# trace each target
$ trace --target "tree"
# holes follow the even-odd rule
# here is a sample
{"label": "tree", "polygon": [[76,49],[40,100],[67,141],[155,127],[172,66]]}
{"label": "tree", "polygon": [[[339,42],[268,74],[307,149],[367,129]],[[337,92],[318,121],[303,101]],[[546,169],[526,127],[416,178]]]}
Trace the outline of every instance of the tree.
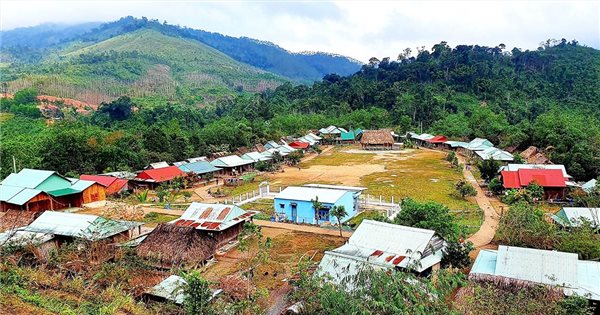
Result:
{"label": "tree", "polygon": [[475,249],[472,242],[468,242],[452,241],[453,242],[448,242],[446,247],[443,251],[442,265],[446,266],[450,266],[456,268],[464,268],[470,266],[471,262],[469,255],[469,253]]}
{"label": "tree", "polygon": [[134,105],[130,98],[126,96],[122,96],[115,100],[109,103],[101,103],[99,108],[99,112],[108,114],[111,120],[115,120],[120,121],[125,120],[131,117],[132,113],[132,109]]}
{"label": "tree", "polygon": [[340,206],[335,206],[331,209],[330,214],[332,216],[336,218],[338,222],[339,231],[340,233],[340,237],[342,237],[343,236],[342,231],[342,219],[348,215],[347,211],[343,205],[338,205]]}
{"label": "tree", "polygon": [[396,216],[392,223],[426,229],[430,229],[436,231],[439,235],[447,240],[457,240],[464,233],[456,221],[455,217],[452,215],[447,207],[439,203],[431,202],[420,203],[408,198],[402,201],[401,206],[402,210]]}
{"label": "tree", "polygon": [[315,224],[319,224],[319,210],[322,208],[323,204],[322,202],[319,202],[318,196],[314,196],[316,197],[313,199],[311,199],[312,206],[314,210],[315,220]]}
{"label": "tree", "polygon": [[249,222],[244,224],[242,231],[238,236],[239,246],[238,245],[239,250],[245,254],[242,264],[245,271],[247,298],[250,298],[250,283],[254,281],[254,270],[261,264],[269,260],[269,251],[272,245],[271,238],[263,239],[262,228],[254,223]]}
{"label": "tree", "polygon": [[186,284],[183,284],[184,306],[186,313],[190,315],[203,314],[209,315],[213,313],[210,303],[212,296],[212,292],[209,286],[210,284],[207,280],[203,279],[198,271],[193,271],[183,275]]}
{"label": "tree", "polygon": [[17,104],[21,105],[30,104],[37,104],[37,97],[38,93],[36,89],[32,88],[28,88],[19,91],[14,94],[14,98],[13,99],[16,105]]}
{"label": "tree", "polygon": [[503,189],[503,185],[499,179],[497,178],[495,178],[491,180],[488,185],[488,189],[493,193],[497,195],[501,193]]}
{"label": "tree", "polygon": [[501,165],[501,162],[493,159],[488,159],[490,160],[483,160],[478,163],[478,168],[480,172],[482,178],[487,182],[498,176],[498,172]]}
{"label": "tree", "polygon": [[191,192],[186,190],[187,191],[182,191],[181,193],[184,198],[186,202],[192,197],[192,193]]}
{"label": "tree", "polygon": [[474,196],[478,195],[476,190],[471,184],[464,180],[461,180],[455,184],[455,188],[456,192],[460,195],[462,199],[464,199],[468,196]]}
{"label": "tree", "polygon": [[497,239],[503,244],[513,246],[529,247],[543,249],[553,249],[557,243],[558,239],[555,226],[547,221],[543,211],[525,202],[518,202],[510,207],[508,211],[501,217],[499,226],[496,235]]}

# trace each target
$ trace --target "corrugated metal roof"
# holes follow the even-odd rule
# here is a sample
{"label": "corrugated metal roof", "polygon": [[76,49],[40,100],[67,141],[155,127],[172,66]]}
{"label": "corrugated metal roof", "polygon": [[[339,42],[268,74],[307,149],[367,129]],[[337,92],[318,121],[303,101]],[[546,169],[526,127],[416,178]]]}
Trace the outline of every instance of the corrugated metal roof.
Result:
{"label": "corrugated metal roof", "polygon": [[468,145],[468,143],[460,141],[446,141],[445,143],[451,146],[452,147],[459,147],[466,148]]}
{"label": "corrugated metal roof", "polygon": [[71,186],[71,189],[82,191],[86,189],[96,183],[95,181],[81,179],[77,181]]}
{"label": "corrugated metal roof", "polygon": [[13,173],[3,180],[2,183],[4,185],[8,185],[29,188],[35,188],[55,173],[54,171],[41,170],[27,169],[23,169],[18,173]]}
{"label": "corrugated metal roof", "polygon": [[[186,285],[186,281],[182,277],[175,275],[171,275],[149,290],[147,294],[159,297],[167,300],[172,301],[177,304],[183,304],[185,300],[184,287]],[[215,290],[211,290],[212,295],[209,299],[209,301],[214,298],[222,292],[222,289]]]}
{"label": "corrugated metal roof", "polygon": [[597,180],[595,179],[593,179],[589,181],[582,185],[582,188],[584,191],[589,193],[590,192],[596,187]]}
{"label": "corrugated metal roof", "polygon": [[30,245],[37,246],[50,240],[54,238],[53,234],[40,233],[24,231],[16,230],[0,233],[0,243],[4,246],[8,246],[10,245],[15,246],[19,246]]}
{"label": "corrugated metal roof", "polygon": [[256,151],[252,151],[254,152],[248,152],[241,156],[242,159],[246,160],[250,160],[255,162],[262,161],[270,160],[270,158],[265,156],[260,153]]}
{"label": "corrugated metal roof", "polygon": [[38,194],[42,193],[42,191],[34,189],[25,188],[18,193],[9,200],[7,202],[11,204],[19,205],[23,205],[33,198],[37,196]]}
{"label": "corrugated metal roof", "polygon": [[224,230],[240,222],[248,219],[256,213],[252,211],[246,211],[234,205],[216,204],[212,204],[193,202],[186,210],[179,219],[174,220],[169,223],[181,226],[191,226],[203,230]]}
{"label": "corrugated metal roof", "polygon": [[578,258],[577,254],[554,251],[515,247],[501,245],[498,249],[497,263],[495,273],[496,275],[510,278],[566,287],[575,287],[577,283],[577,264]]}
{"label": "corrugated metal roof", "polygon": [[5,202],[9,200],[25,188],[14,186],[9,186],[2,184],[0,184],[0,201],[5,201]]}
{"label": "corrugated metal roof", "polygon": [[512,163],[505,166],[500,167],[500,170],[514,171],[518,171],[520,169],[558,169],[562,171],[564,177],[570,178],[571,176],[568,174],[564,165],[556,164],[514,164]]}
{"label": "corrugated metal roof", "polygon": [[157,169],[168,167],[169,167],[169,165],[166,161],[163,161],[159,162],[151,163],[148,167],[148,168]]}
{"label": "corrugated metal roof", "polygon": [[487,160],[492,159],[499,161],[513,161],[514,159],[513,155],[508,152],[499,149],[494,147],[488,147],[488,148],[481,150],[476,151],[476,154],[482,158],[483,160]]}
{"label": "corrugated metal roof", "polygon": [[202,156],[200,157],[196,157],[187,159],[188,162],[191,163],[202,161],[207,161],[207,157],[206,156]]}
{"label": "corrugated metal roof", "polygon": [[543,187],[566,187],[566,180],[561,171],[557,169],[519,169],[518,172],[521,186],[526,186],[535,181],[538,184]]}
{"label": "corrugated metal roof", "polygon": [[112,176],[100,175],[80,175],[80,180],[94,181],[105,187],[107,187],[117,180],[117,178]]}
{"label": "corrugated metal roof", "polygon": [[32,232],[43,233],[72,237],[84,238],[90,240],[96,240],[106,238],[111,236],[128,230],[142,224],[138,222],[110,220],[94,215],[49,211],[45,211],[35,220],[27,226],[22,228],[21,230]]}
{"label": "corrugated metal roof", "polygon": [[521,188],[518,172],[508,171],[501,171],[501,174],[503,182],[503,187],[509,189],[516,189]]}
{"label": "corrugated metal roof", "polygon": [[352,131],[348,132],[342,132],[341,135],[341,140],[355,140],[356,134]]}
{"label": "corrugated metal roof", "polygon": [[472,151],[477,151],[487,149],[485,148],[493,147],[493,143],[486,139],[482,138],[476,138],[472,140],[471,140],[466,148]]}
{"label": "corrugated metal roof", "polygon": [[304,149],[308,148],[311,144],[309,141],[295,140],[290,143],[289,146],[296,149]]}
{"label": "corrugated metal roof", "polygon": [[308,137],[311,138],[316,141],[318,141],[322,140],[322,137],[318,136],[311,132],[309,133],[304,137]]}
{"label": "corrugated metal roof", "polygon": [[321,261],[320,262],[316,272],[319,275],[329,277],[329,280],[337,284],[346,284],[346,290],[350,290],[354,288],[354,277],[360,272],[364,270],[377,269],[375,270],[387,269],[390,267],[373,262],[369,262],[362,258],[335,252],[333,251],[326,251]]}
{"label": "corrugated metal roof", "polygon": [[556,218],[553,216],[558,223],[563,225],[575,227],[577,226],[581,226],[582,222],[582,218],[590,222],[591,222],[592,226],[600,226],[600,208],[573,207],[564,207],[557,213]]}
{"label": "corrugated metal roof", "polygon": [[310,201],[318,196],[319,202],[328,203],[332,204],[337,202],[341,197],[349,191],[344,190],[324,188],[320,188],[301,186],[290,186],[285,189],[275,196],[275,198],[289,200]]}
{"label": "corrugated metal roof", "polygon": [[281,145],[276,142],[271,140],[272,141],[268,141],[264,146],[265,149],[272,149],[277,148]]}
{"label": "corrugated metal roof", "polygon": [[243,159],[238,156],[234,155],[230,155],[230,156],[221,157],[214,160],[210,162],[213,166],[218,167],[233,167],[251,164],[253,161]]}
{"label": "corrugated metal roof", "polygon": [[481,274],[533,282],[562,288],[567,295],[576,294],[595,300],[600,300],[600,262],[578,260],[577,254],[554,251],[515,247],[500,245],[497,251],[491,250],[481,250],[469,274]]}
{"label": "corrugated metal roof", "polygon": [[[346,244],[341,247],[334,250],[335,252],[353,256],[361,257],[369,261],[376,262],[383,265],[395,266],[405,268],[413,268],[420,272],[440,262],[443,254],[441,249],[445,246],[442,239],[436,236],[434,230],[428,230],[370,220],[363,220],[357,229],[352,235]],[[421,266],[412,266],[415,261],[420,261]],[[432,253],[430,247],[435,247]],[[377,255],[374,253],[382,253]]]}
{"label": "corrugated metal roof", "polygon": [[192,172],[196,173],[197,174],[203,174],[220,171],[218,170],[221,170],[217,168],[210,163],[206,161],[202,160],[190,163],[186,163],[178,166],[182,171],[187,173]]}
{"label": "corrugated metal roof", "polygon": [[577,277],[578,285],[574,292],[575,294],[586,297],[586,298],[597,301],[600,301],[600,262],[588,261],[578,261],[577,266]]}
{"label": "corrugated metal roof", "polygon": [[183,176],[187,175],[178,168],[179,167],[173,166],[166,167],[157,169],[151,169],[145,170],[138,174],[135,180],[142,180],[147,181],[162,182],[171,180],[179,176]]}
{"label": "corrugated metal roof", "polygon": [[59,197],[69,195],[81,193],[81,191],[79,190],[74,189],[70,188],[65,188],[61,189],[50,191],[47,193],[55,197]]}
{"label": "corrugated metal roof", "polygon": [[334,189],[352,191],[356,192],[363,191],[367,189],[366,187],[348,186],[335,185],[321,184],[306,184],[302,186],[309,187],[319,188]]}

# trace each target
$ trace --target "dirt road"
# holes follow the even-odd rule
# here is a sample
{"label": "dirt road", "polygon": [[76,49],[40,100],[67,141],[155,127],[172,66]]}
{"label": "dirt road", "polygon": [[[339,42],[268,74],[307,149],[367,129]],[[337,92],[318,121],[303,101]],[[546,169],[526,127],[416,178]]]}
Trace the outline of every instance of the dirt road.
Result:
{"label": "dirt road", "polygon": [[[463,175],[468,182],[474,187],[478,194],[474,197],[478,205],[484,212],[484,221],[479,230],[467,240],[472,242],[476,248],[481,247],[490,243],[494,237],[499,224],[500,216],[492,204],[490,197],[487,197],[470,170],[463,168]],[[464,157],[457,155],[459,162],[466,165]]]}
{"label": "dirt road", "polygon": [[[266,221],[267,220],[254,220],[254,223],[261,226],[266,227],[281,229],[296,231],[319,234],[335,236],[339,236],[339,230],[323,228],[316,226],[303,225],[287,223]],[[343,231],[342,234],[345,237],[350,237],[353,233],[349,231]]]}

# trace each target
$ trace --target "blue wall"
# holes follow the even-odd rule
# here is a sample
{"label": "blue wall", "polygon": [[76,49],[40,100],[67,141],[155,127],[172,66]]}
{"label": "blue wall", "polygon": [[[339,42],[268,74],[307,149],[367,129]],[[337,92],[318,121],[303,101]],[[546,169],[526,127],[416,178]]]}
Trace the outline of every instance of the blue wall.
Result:
{"label": "blue wall", "polygon": [[[307,223],[314,224],[315,218],[314,210],[310,201],[294,200],[275,198],[274,201],[274,209],[277,214],[284,214],[287,220],[299,223]],[[341,221],[344,222],[352,217],[356,214],[355,200],[353,192],[346,192],[335,204],[327,203],[323,203],[323,207],[331,209],[335,206],[344,206],[348,215]],[[327,222],[337,223],[337,219],[330,215],[328,219],[324,218],[317,223],[321,224]],[[296,210],[297,208],[295,219],[292,215],[292,204],[296,204]]]}

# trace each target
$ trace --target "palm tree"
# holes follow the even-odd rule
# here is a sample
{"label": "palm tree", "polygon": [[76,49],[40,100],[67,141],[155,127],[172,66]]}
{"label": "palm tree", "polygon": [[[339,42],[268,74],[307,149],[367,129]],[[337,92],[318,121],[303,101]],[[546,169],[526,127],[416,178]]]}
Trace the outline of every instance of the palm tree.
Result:
{"label": "palm tree", "polygon": [[315,198],[316,199],[311,199],[312,205],[315,212],[315,224],[318,224],[318,212],[322,207],[323,203],[319,202],[318,197],[317,195]]}
{"label": "palm tree", "polygon": [[335,206],[331,209],[330,214],[331,215],[337,218],[340,235],[340,237],[343,237],[342,232],[342,224],[341,220],[348,215],[348,214],[343,205],[338,205],[340,206]]}

